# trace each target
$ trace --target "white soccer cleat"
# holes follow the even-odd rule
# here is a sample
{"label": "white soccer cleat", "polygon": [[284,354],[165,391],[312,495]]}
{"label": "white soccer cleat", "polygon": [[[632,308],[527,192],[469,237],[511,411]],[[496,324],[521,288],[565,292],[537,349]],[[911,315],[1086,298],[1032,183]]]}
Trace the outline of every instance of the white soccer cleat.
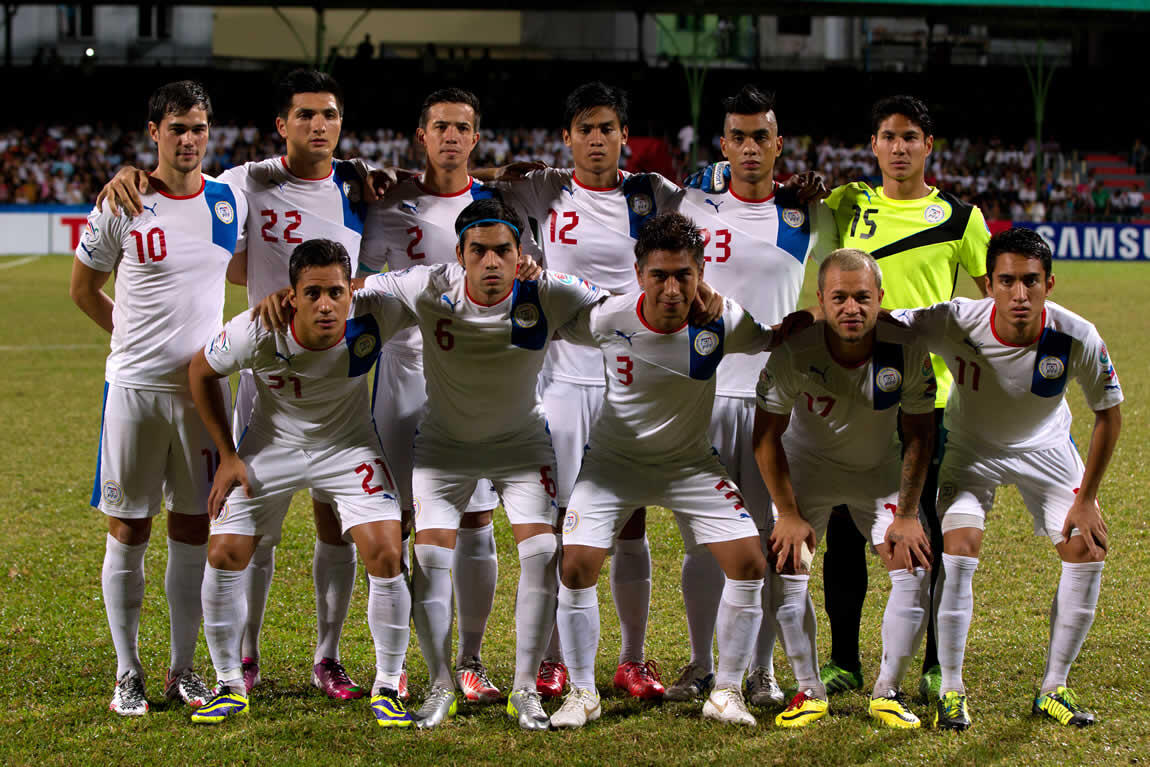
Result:
{"label": "white soccer cleat", "polygon": [[113,697],[109,705],[110,710],[123,716],[143,716],[150,710],[146,698],[143,679],[136,671],[131,670],[124,673],[116,682]]}
{"label": "white soccer cleat", "polygon": [[215,695],[215,691],[207,685],[199,675],[191,669],[186,669],[174,675],[169,670],[166,677],[165,686],[165,698],[170,701],[179,700],[191,707],[196,708],[206,705]]}
{"label": "white soccer cleat", "polygon": [[739,686],[729,686],[714,689],[703,706],[703,717],[726,723],[754,726],[756,721],[749,711]]}
{"label": "white soccer cleat", "polygon": [[498,688],[491,682],[485,666],[478,657],[472,657],[465,660],[456,667],[455,678],[456,682],[466,701],[484,704],[497,702],[500,698],[501,694]]}
{"label": "white soccer cleat", "polygon": [[751,671],[745,682],[746,696],[750,704],[758,706],[782,706],[785,702],[785,697],[771,670],[764,666],[758,666]]}
{"label": "white soccer cleat", "polygon": [[714,674],[693,663],[689,663],[681,669],[678,678],[666,691],[663,698],[668,701],[688,701],[708,695],[714,684]]}
{"label": "white soccer cleat", "polygon": [[566,728],[582,728],[587,722],[597,720],[601,714],[600,698],[597,691],[579,688],[572,686],[561,707],[550,718],[551,726],[557,729]]}

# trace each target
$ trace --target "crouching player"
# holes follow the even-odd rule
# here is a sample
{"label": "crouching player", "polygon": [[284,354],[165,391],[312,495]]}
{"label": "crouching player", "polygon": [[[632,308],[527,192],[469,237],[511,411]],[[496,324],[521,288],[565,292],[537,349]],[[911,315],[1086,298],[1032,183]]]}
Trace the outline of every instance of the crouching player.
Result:
{"label": "crouching player", "polygon": [[[190,363],[189,372],[192,397],[219,451],[220,460],[209,501],[212,528],[202,593],[205,633],[219,681],[216,696],[192,716],[194,723],[213,724],[248,710],[241,660],[241,641],[248,607],[243,590],[244,571],[261,539],[278,538],[294,492],[307,488],[333,497],[343,535],[355,542],[369,577],[368,622],[375,645],[377,668],[371,707],[380,726],[410,727],[412,721],[396,693],[409,638],[410,595],[401,573],[401,524],[397,492],[371,419],[368,376],[383,341],[410,324],[406,311],[394,301],[368,297],[351,301],[350,258],[341,243],[317,238],[297,246],[290,259],[291,302],[295,313],[287,331],[268,331],[259,320],[240,314]],[[216,380],[250,367],[257,389],[250,423],[237,448],[233,443],[226,410]]]}
{"label": "crouching player", "polygon": [[[833,251],[818,269],[818,299],[824,319],[791,337],[771,355],[757,386],[758,407],[753,438],[757,460],[778,513],[770,539],[776,566],[769,578],[777,620],[798,686],[798,693],[776,720],[776,725],[802,728],[827,714],[826,691],[818,673],[815,614],[808,593],[809,570],[802,554],[804,544],[812,550],[825,534],[833,507],[846,505],[859,531],[868,537],[887,569],[892,584],[884,617],[882,663],[869,708],[871,716],[890,727],[917,728],[921,722],[909,709],[899,686],[926,627],[930,560],[929,542],[918,519],[918,504],[931,454],[936,381],[925,346],[905,328],[888,322],[876,323],[883,294],[879,266],[867,253],[853,248]],[[896,426],[900,419],[906,447],[900,462]]]}
{"label": "crouching player", "polygon": [[[999,486],[1015,484],[1033,518],[1035,534],[1049,536],[1063,564],[1051,611],[1047,665],[1032,711],[1065,725],[1090,726],[1095,715],[1080,706],[1067,684],[1068,670],[1082,648],[1095,614],[1109,535],[1096,497],[1120,432],[1122,391],[1104,343],[1092,323],[1045,299],[1054,286],[1051,249],[1036,232],[1016,227],[991,238],[986,257],[991,297],[976,301],[961,299],[898,313],[944,361],[955,379],[943,422],[949,434],[940,472],[938,509],[942,519],[944,576],[936,607],[942,683],[934,726],[959,731],[971,726],[962,677],[963,656],[973,610],[972,580],[977,567],[985,523]],[[1070,436],[1071,413],[1064,394],[1070,378],[1077,379],[1095,416],[1086,464],[1082,461]]]}

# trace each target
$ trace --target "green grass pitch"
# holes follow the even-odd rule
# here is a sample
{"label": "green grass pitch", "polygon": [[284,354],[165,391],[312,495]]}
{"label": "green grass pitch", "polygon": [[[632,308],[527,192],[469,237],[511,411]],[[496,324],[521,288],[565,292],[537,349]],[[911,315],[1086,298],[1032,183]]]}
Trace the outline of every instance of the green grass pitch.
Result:
{"label": "green grass pitch", "polygon": [[[744,764],[1137,764],[1150,760],[1150,702],[1141,682],[1150,677],[1146,586],[1150,572],[1147,398],[1150,394],[1145,308],[1150,302],[1150,265],[1057,263],[1055,298],[1095,322],[1107,341],[1127,393],[1124,433],[1104,485],[1103,503],[1113,539],[1096,620],[1071,681],[1101,723],[1081,732],[1032,718],[1029,707],[1044,663],[1050,603],[1058,575],[1058,560],[1048,541],[1037,537],[1014,489],[1002,491],[992,516],[976,582],[976,607],[965,668],[974,727],[962,735],[879,730],[867,717],[863,692],[832,699],[832,716],[806,731],[792,732],[773,727],[774,711],[756,711],[760,725],[749,731],[701,721],[699,704],[639,705],[609,691],[620,639],[606,578],[601,583],[603,633],[596,678],[605,696],[603,719],[579,732],[521,733],[500,707],[462,708],[455,721],[433,732],[381,730],[374,724],[366,702],[327,702],[308,684],[315,631],[311,570],[313,531],[305,494],[298,495],[286,525],[263,638],[263,685],[254,693],[250,717],[215,728],[193,727],[184,708],[162,705],[168,622],[162,584],[166,554],[162,524],[157,526],[146,562],[148,586],[139,639],[153,712],[141,719],[122,719],[106,710],[113,683],[114,655],[99,593],[105,522],[88,504],[94,467],[107,337],[70,303],[67,288],[70,258],[48,257],[26,262],[0,257],[0,357],[5,460],[0,465],[0,524],[5,532],[0,571],[0,764],[77,764],[403,763]],[[670,515],[657,509],[648,517],[655,569],[647,655],[658,660],[668,684],[689,653],[678,575],[682,545]],[[513,601],[519,567],[506,518],[496,517],[501,577],[484,653],[495,682],[507,691],[514,661]],[[374,658],[365,616],[366,588],[358,584],[342,644],[343,660],[360,683],[372,681]],[[873,557],[863,627],[864,672],[869,685],[880,661],[880,622],[888,580]],[[1092,422],[1078,389],[1071,389],[1075,439],[1084,452]],[[422,698],[427,676],[413,635],[408,664],[416,703]],[[828,651],[819,574],[811,587],[820,614],[821,650]],[[201,639],[196,666],[211,678],[210,658]],[[243,292],[229,288],[229,314],[243,309]],[[781,649],[774,661],[785,686],[791,675]],[[917,664],[905,686],[917,688]]]}

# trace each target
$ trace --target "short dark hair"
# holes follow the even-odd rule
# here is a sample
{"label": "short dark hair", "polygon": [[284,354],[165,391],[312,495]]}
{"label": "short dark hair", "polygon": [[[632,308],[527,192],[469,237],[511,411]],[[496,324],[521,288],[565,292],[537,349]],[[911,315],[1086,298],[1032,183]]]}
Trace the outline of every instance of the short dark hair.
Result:
{"label": "short dark hair", "polygon": [[986,254],[987,277],[992,277],[998,256],[1003,253],[1011,253],[1021,256],[1040,260],[1047,277],[1052,274],[1052,252],[1048,243],[1034,230],[1021,227],[1012,227],[993,236],[989,242]]}
{"label": "short dark hair", "polygon": [[520,244],[523,227],[522,220],[514,210],[498,198],[492,197],[484,199],[475,200],[462,210],[455,222],[455,231],[460,240],[460,245],[464,246],[463,235],[466,230],[472,227],[486,227],[499,225],[501,221],[511,225],[512,231],[516,244]]}
{"label": "short dark hair", "polygon": [[762,91],[752,84],[746,84],[736,93],[722,100],[725,114],[753,115],[773,111],[775,104],[775,97],[774,93]]}
{"label": "short dark hair", "polygon": [[693,257],[701,270],[704,262],[704,239],[700,230],[691,219],[681,213],[665,213],[648,220],[641,228],[635,246],[636,259],[640,270],[644,268],[649,254],[656,250],[676,252],[686,249]]}
{"label": "short dark hair", "polygon": [[343,92],[337,81],[330,75],[318,71],[299,68],[288,73],[279,83],[277,87],[278,116],[286,118],[290,111],[295,95],[301,93],[330,93],[335,97],[341,118],[344,111],[344,99]]}
{"label": "short dark hair", "polygon": [[327,239],[318,238],[305,241],[294,248],[289,263],[289,279],[293,288],[297,285],[302,273],[305,268],[339,265],[342,269],[346,280],[350,283],[351,277],[351,262],[346,248],[339,242]]}
{"label": "short dark hair", "polygon": [[871,115],[872,135],[877,135],[882,122],[891,116],[897,114],[905,117],[920,128],[925,136],[932,136],[934,132],[934,122],[925,103],[917,98],[907,95],[896,95],[881,99],[873,105]]}
{"label": "short dark hair", "polygon": [[212,123],[213,113],[210,99],[206,90],[202,84],[191,80],[182,80],[163,85],[153,92],[148,101],[148,121],[159,126],[165,116],[171,114],[182,114],[196,107],[203,108],[206,113],[208,123]]}
{"label": "short dark hair", "polygon": [[615,112],[621,128],[628,126],[628,95],[623,89],[598,81],[593,81],[579,86],[568,95],[565,102],[562,128],[568,131],[576,119],[599,107],[607,107]]}
{"label": "short dark hair", "polygon": [[481,114],[479,98],[470,91],[454,87],[449,87],[434,91],[425,98],[420,111],[418,127],[426,128],[430,108],[436,104],[445,103],[457,103],[464,104],[472,108],[475,116],[474,130],[478,130]]}

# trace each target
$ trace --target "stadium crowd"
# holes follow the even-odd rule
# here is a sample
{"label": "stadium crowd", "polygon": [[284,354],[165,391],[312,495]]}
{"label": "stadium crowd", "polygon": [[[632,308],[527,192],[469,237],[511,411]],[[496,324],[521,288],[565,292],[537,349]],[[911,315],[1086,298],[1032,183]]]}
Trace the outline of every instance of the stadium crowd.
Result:
{"label": "stadium crowd", "polygon": [[[952,140],[939,138],[927,166],[927,182],[981,207],[987,220],[1078,221],[1128,220],[1142,217],[1143,191],[1131,188],[1110,189],[1058,145],[1046,147],[1046,171],[1040,180],[1034,173],[1034,140],[1021,147],[962,136]],[[13,129],[0,134],[0,204],[87,204],[122,163],[148,167],[155,162],[154,147],[145,133],[98,124],[42,127],[29,132]],[[830,187],[876,175],[876,166],[869,147],[806,136],[788,137],[775,174],[782,181],[794,173],[816,169],[827,175]],[[569,167],[572,155],[557,131],[521,129],[517,130],[485,130],[475,157],[475,168],[511,162],[540,161],[555,167]],[[206,172],[215,175],[230,167],[283,151],[279,137],[250,123],[241,126],[231,123],[214,126],[204,164]],[[359,156],[377,164],[414,168],[423,166],[421,152],[410,133],[383,129],[344,133],[339,148],[344,156]],[[1137,141],[1129,156],[1135,168],[1146,166],[1146,148]],[[673,158],[683,177],[689,163],[685,147],[675,146]],[[716,137],[712,147],[701,147],[700,163],[719,157]]]}

